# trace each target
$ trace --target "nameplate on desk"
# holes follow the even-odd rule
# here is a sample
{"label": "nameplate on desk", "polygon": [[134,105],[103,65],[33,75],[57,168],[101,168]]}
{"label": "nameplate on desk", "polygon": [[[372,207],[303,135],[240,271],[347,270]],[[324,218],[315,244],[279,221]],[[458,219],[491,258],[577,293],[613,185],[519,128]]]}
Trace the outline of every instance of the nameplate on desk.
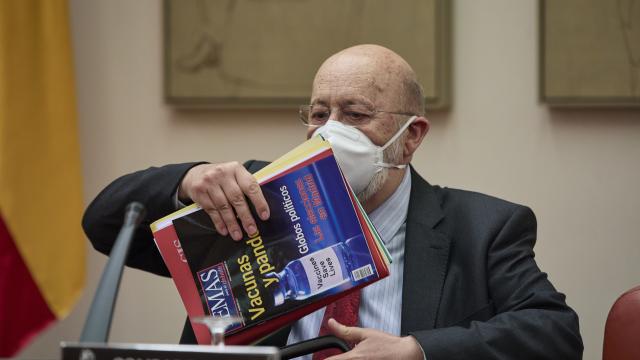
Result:
{"label": "nameplate on desk", "polygon": [[274,347],[252,346],[213,346],[191,345],[147,344],[123,343],[93,343],[61,342],[62,360],[218,360],[222,359],[239,360],[280,360],[279,348]]}

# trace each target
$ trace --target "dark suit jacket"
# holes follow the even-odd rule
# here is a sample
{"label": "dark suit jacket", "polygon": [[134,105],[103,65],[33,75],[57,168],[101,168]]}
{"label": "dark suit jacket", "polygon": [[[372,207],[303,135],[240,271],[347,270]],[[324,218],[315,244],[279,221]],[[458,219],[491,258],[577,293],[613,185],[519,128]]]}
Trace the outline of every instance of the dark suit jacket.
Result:
{"label": "dark suit jacket", "polygon": [[[557,292],[535,263],[533,249],[536,239],[536,219],[529,208],[477,193],[432,186],[412,170],[412,184],[406,230],[401,329],[403,335],[412,335],[419,341],[428,359],[580,359],[583,351],[577,316],[566,304],[564,295]],[[146,205],[149,214],[135,235],[127,265],[165,276],[169,274],[154,244],[148,224],[174,211],[173,196],[183,176],[195,163],[151,168],[121,177],[105,188],[89,206],[83,219],[83,227],[96,250],[108,254],[121,224],[125,205],[135,199]],[[268,340],[268,344],[283,345],[289,330],[284,329]],[[187,321],[181,342],[195,342],[193,332]],[[265,166],[264,162],[250,161],[245,165],[252,173]]]}

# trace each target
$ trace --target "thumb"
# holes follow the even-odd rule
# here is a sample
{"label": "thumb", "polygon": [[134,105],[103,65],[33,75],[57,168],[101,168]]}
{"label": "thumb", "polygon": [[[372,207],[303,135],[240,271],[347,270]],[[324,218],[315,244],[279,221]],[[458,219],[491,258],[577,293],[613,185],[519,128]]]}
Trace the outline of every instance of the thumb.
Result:
{"label": "thumb", "polygon": [[327,324],[331,332],[336,336],[350,343],[354,343],[356,344],[365,339],[365,335],[363,329],[356,327],[350,327],[346,326],[331,318]]}

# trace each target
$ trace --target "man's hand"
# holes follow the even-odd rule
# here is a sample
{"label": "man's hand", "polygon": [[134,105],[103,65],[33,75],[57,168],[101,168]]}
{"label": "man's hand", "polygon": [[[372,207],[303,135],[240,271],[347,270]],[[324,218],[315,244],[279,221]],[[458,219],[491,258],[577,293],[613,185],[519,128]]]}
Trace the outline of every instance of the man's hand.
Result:
{"label": "man's hand", "polygon": [[230,234],[233,239],[237,241],[242,239],[243,235],[237,220],[239,218],[247,235],[254,235],[257,231],[255,221],[246,202],[245,195],[250,199],[255,208],[261,220],[269,219],[269,210],[268,205],[256,180],[238,161],[219,164],[204,164],[193,167],[185,175],[179,187],[178,194],[180,201],[189,199],[201,206],[211,218],[218,232],[222,235]]}
{"label": "man's hand", "polygon": [[333,334],[349,343],[356,343],[355,347],[349,352],[330,357],[325,360],[367,359],[409,359],[422,360],[424,356],[422,349],[415,338],[411,336],[401,337],[388,334],[378,330],[355,327],[348,327],[338,323],[335,319],[330,319],[328,323],[329,328]]}

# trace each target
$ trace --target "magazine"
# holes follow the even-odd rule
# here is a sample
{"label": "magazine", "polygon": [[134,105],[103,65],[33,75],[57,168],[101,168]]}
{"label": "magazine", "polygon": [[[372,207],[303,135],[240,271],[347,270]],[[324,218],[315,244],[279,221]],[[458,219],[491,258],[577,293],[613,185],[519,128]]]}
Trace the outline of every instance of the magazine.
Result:
{"label": "magazine", "polygon": [[[267,221],[261,221],[255,213],[258,232],[239,241],[218,234],[208,214],[195,204],[180,210],[152,224],[155,240],[182,298],[190,318],[207,315],[218,317],[237,317],[241,319],[226,330],[227,343],[234,344],[250,343],[348,293],[387,276],[390,258],[377,233],[346,182],[333,155],[329,143],[320,137],[314,137],[255,174],[272,213]],[[192,322],[198,343],[208,344],[210,340],[207,330]]]}

